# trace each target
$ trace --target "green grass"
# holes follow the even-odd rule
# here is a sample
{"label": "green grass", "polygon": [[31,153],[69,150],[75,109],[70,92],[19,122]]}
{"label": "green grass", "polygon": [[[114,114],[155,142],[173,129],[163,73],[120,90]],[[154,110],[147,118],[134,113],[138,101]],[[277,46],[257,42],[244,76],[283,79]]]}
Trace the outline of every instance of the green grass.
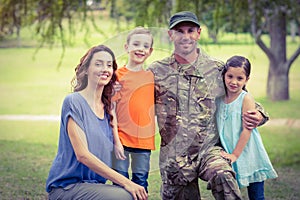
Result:
{"label": "green grass", "polygon": [[[41,49],[35,56],[35,60],[32,59],[35,49],[27,48],[0,49],[0,99],[0,114],[59,114],[62,100],[67,93],[71,91],[70,81],[74,75],[74,69],[82,55],[86,52],[86,48],[83,47],[67,48],[61,67],[57,69],[57,64],[60,58],[60,49]],[[206,51],[213,56],[223,60],[237,53],[244,55],[250,58],[253,68],[250,80],[247,87],[248,89],[259,102],[262,102],[271,115],[276,118],[283,117],[300,118],[300,113],[296,110],[299,108],[300,94],[300,68],[296,68],[300,63],[299,57],[292,66],[290,73],[290,92],[291,100],[282,102],[271,102],[266,99],[266,91],[268,62],[266,57],[256,46],[248,45],[237,45],[235,46],[212,46],[206,47]],[[147,63],[148,64],[155,60],[159,59],[168,55],[168,51],[161,49],[154,49],[153,55],[149,59]],[[126,63],[126,58],[123,54],[118,57],[118,62],[120,66]],[[277,105],[285,108],[279,110],[273,105]],[[295,44],[290,46],[295,49]]]}
{"label": "green grass", "polygon": [[[0,121],[0,145],[1,149],[0,156],[1,163],[0,172],[0,189],[1,199],[46,199],[45,183],[51,163],[56,153],[59,126],[57,122],[36,122],[26,121],[22,122],[16,121]],[[279,128],[265,127],[261,127],[260,131],[271,160],[280,177],[274,180],[267,180],[265,185],[266,191],[266,199],[279,199],[298,199],[300,196],[298,188],[300,181],[299,177],[300,173],[300,147],[298,143],[300,130],[286,127]],[[161,182],[158,167],[158,149],[152,153],[151,164],[151,170],[149,179],[149,183],[150,200],[160,199],[159,192]],[[206,190],[206,183],[200,180],[202,199],[212,199],[210,192]],[[157,134],[156,141],[157,147],[159,143],[159,137]],[[246,192],[243,188],[242,193],[246,198]]]}
{"label": "green grass", "polygon": [[49,168],[56,152],[58,135],[58,124],[51,122],[28,122],[0,121],[0,145],[1,149],[0,156],[1,163],[0,172],[0,193],[1,199],[45,199],[46,195],[44,187]]}

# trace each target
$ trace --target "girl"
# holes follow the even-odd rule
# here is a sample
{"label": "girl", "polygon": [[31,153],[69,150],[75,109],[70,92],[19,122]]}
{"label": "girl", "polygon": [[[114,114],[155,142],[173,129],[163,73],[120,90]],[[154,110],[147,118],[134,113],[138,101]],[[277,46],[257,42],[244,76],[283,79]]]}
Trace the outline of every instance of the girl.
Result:
{"label": "girl", "polygon": [[248,191],[249,200],[259,200],[264,199],[264,180],[278,177],[272,166],[265,149],[259,133],[257,129],[250,130],[244,127],[242,123],[242,114],[248,110],[255,109],[255,101],[247,91],[245,88],[247,82],[249,78],[251,66],[249,60],[241,56],[233,56],[227,61],[222,74],[225,87],[226,95],[218,99],[217,100],[217,111],[216,115],[217,119],[218,129],[220,136],[221,142],[226,152],[221,152],[223,157],[230,160],[236,173],[236,177],[240,188],[247,187]]}
{"label": "girl", "polygon": [[[113,118],[111,102],[111,97],[113,94],[113,85],[116,81],[116,77],[115,73],[117,66],[113,52],[106,46],[101,45],[92,48],[81,58],[80,62],[75,69],[76,76],[73,80],[74,85],[74,92],[66,97],[63,103],[61,116],[60,135],[57,155],[52,164],[46,184],[46,190],[49,194],[49,199],[134,199],[147,199],[147,194],[144,188],[132,182],[128,179],[111,169],[113,142],[112,124]],[[110,180],[117,183],[121,186],[105,185],[106,179]]]}

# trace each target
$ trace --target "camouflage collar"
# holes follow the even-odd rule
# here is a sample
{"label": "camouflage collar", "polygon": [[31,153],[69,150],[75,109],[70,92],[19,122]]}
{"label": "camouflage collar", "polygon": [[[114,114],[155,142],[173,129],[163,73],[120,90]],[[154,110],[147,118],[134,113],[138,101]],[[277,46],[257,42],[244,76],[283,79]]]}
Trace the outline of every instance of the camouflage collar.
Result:
{"label": "camouflage collar", "polygon": [[197,58],[193,63],[189,64],[181,64],[177,62],[175,58],[175,54],[173,53],[170,58],[169,62],[169,66],[174,70],[179,72],[179,74],[193,76],[203,77],[203,75],[202,70],[200,65],[201,63],[201,59],[202,61],[204,57],[203,56],[200,49],[198,48],[197,47],[198,56]]}

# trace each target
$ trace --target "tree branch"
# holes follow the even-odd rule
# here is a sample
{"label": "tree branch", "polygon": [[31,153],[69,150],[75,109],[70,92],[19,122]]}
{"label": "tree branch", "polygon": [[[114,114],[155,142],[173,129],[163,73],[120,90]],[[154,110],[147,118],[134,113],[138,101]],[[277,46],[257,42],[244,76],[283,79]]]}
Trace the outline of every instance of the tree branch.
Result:
{"label": "tree branch", "polygon": [[272,58],[273,56],[272,52],[270,50],[261,39],[260,36],[259,38],[255,38],[255,40],[257,44],[265,53],[269,58]]}
{"label": "tree branch", "polygon": [[298,48],[290,58],[290,59],[287,60],[288,68],[289,66],[289,69],[292,64],[300,54],[300,47],[298,47]]}
{"label": "tree branch", "polygon": [[254,38],[256,43],[266,54],[269,58],[275,57],[274,56],[270,50],[265,44],[262,40],[261,38],[262,32],[262,28],[260,29],[259,30],[258,26],[255,4],[252,0],[248,0],[249,12],[251,19],[251,31],[252,35]]}

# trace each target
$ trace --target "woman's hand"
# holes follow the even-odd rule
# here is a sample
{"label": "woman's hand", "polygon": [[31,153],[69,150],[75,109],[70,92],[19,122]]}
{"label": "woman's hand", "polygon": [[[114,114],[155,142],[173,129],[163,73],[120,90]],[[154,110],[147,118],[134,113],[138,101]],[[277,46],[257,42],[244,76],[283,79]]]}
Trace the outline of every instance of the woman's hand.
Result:
{"label": "woman's hand", "polygon": [[132,184],[125,185],[124,189],[128,191],[132,195],[134,200],[146,200],[148,199],[148,195],[144,187],[143,187],[132,182],[130,183]]}

